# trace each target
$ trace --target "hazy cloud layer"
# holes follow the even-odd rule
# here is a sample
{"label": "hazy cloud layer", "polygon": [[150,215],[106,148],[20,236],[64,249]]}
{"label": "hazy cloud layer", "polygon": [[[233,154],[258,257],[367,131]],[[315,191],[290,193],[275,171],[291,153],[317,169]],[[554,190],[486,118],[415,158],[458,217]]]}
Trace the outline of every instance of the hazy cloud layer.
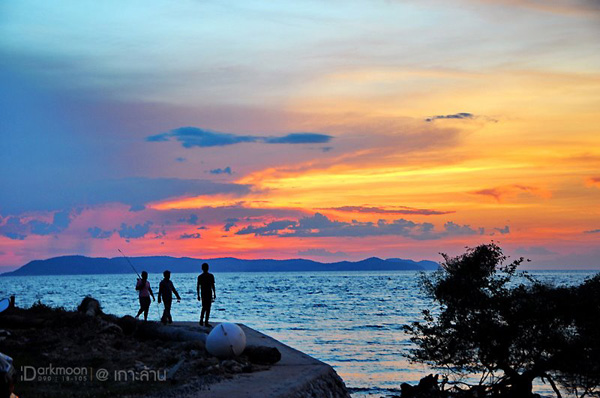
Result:
{"label": "hazy cloud layer", "polygon": [[55,212],[54,214],[52,223],[49,223],[36,220],[29,221],[29,225],[31,228],[31,233],[38,235],[47,235],[61,232],[66,229],[67,229],[71,222],[71,218],[69,212]]}
{"label": "hazy cloud layer", "polygon": [[538,187],[516,184],[510,185],[488,188],[471,192],[471,194],[491,197],[500,202],[506,199],[515,197],[520,194],[524,193],[543,198],[550,198],[551,193]]}
{"label": "hazy cloud layer", "polygon": [[180,224],[181,223],[192,225],[197,225],[198,223],[199,217],[195,214],[191,214],[189,217],[185,218],[180,218],[177,220]]}
{"label": "hazy cloud layer", "polygon": [[199,233],[191,233],[193,234],[188,233],[184,233],[179,236],[179,239],[201,239],[201,234]]}
{"label": "hazy cloud layer", "polygon": [[505,234],[509,234],[510,232],[510,228],[507,224],[505,227],[501,228],[495,228],[493,229],[499,232],[499,233],[504,235]]}
{"label": "hazy cloud layer", "polygon": [[115,231],[116,230],[104,230],[99,227],[95,226],[96,227],[92,227],[87,230],[90,236],[95,239],[107,239],[111,237]]}
{"label": "hazy cloud layer", "polygon": [[342,257],[347,256],[347,253],[339,251],[335,252],[329,251],[325,249],[321,248],[312,248],[314,249],[309,249],[301,251],[298,251],[298,255],[303,256],[329,257],[338,257],[336,256]]}
{"label": "hazy cloud layer", "polygon": [[317,213],[310,217],[305,217],[298,220],[281,220],[270,222],[261,226],[249,225],[235,232],[239,235],[253,234],[257,236],[302,237],[360,237],[393,235],[402,236],[417,240],[438,239],[447,236],[456,236],[484,234],[483,227],[476,230],[467,225],[460,225],[450,221],[444,224],[443,231],[435,231],[433,223],[417,223],[403,219],[399,219],[389,222],[382,220],[376,222],[360,222],[355,220],[348,222],[332,220],[319,213]]}
{"label": "hazy cloud layer", "polygon": [[[48,211],[86,205],[98,205],[110,203],[121,203],[131,206],[131,211],[141,210],[145,204],[174,197],[223,194],[238,196],[244,195],[250,191],[250,186],[231,183],[220,183],[207,180],[168,178],[149,178],[135,177],[129,178],[95,181],[87,180],[75,183],[61,182],[47,182],[48,186],[38,186],[35,191],[12,189],[5,191],[0,197],[0,208],[10,214],[32,211]],[[43,195],[38,194],[43,191]]]}
{"label": "hazy cloud layer", "polygon": [[533,0],[521,0],[517,1],[513,0],[471,0],[475,2],[486,3],[494,5],[501,4],[512,7],[519,7],[528,8],[541,11],[559,14],[578,14],[585,15],[589,17],[600,17],[600,2],[597,0],[547,0],[543,1]]}
{"label": "hazy cloud layer", "polygon": [[599,188],[600,188],[600,177],[589,177],[586,182],[587,182],[587,184],[591,186],[595,186]]}
{"label": "hazy cloud layer", "polygon": [[600,229],[593,229],[595,230],[590,230],[584,231],[584,233],[589,234],[593,234],[600,233]]}
{"label": "hazy cloud layer", "polygon": [[237,218],[229,218],[225,220],[226,222],[226,223],[223,228],[224,231],[229,232],[231,229],[232,228],[236,226],[237,225],[236,223],[240,220]]}
{"label": "hazy cloud layer", "polygon": [[228,166],[224,168],[218,168],[210,170],[209,173],[217,175],[222,174],[226,174],[231,175],[232,173],[231,167]]}
{"label": "hazy cloud layer", "polygon": [[553,255],[558,253],[551,251],[546,248],[542,246],[533,246],[531,247],[518,247],[515,251],[516,254],[521,255],[527,256],[532,255]]}
{"label": "hazy cloud layer", "polygon": [[25,232],[26,228],[26,224],[22,223],[19,217],[13,217],[9,217],[3,220],[3,223],[0,227],[0,234],[13,240],[24,240],[27,236]]}
{"label": "hazy cloud layer", "polygon": [[52,221],[48,222],[37,219],[29,219],[13,216],[5,218],[0,225],[0,235],[7,237],[13,240],[24,240],[29,234],[38,235],[44,235],[59,234],[68,228],[72,220],[71,214],[65,210],[60,212],[55,212],[52,217]]}
{"label": "hazy cloud layer", "polygon": [[270,137],[250,135],[240,135],[229,133],[216,132],[194,127],[181,127],[168,132],[150,136],[145,139],[149,142],[165,142],[174,139],[182,144],[184,148],[225,146],[243,143],[291,144],[320,144],[329,142],[333,137],[329,135],[317,133],[291,133],[286,135]]}
{"label": "hazy cloud layer", "polygon": [[440,215],[452,213],[456,211],[440,211],[428,209],[420,209],[402,206],[397,206],[397,208],[383,208],[379,207],[359,206],[340,206],[342,207],[324,208],[319,209],[322,210],[333,210],[347,212],[367,213],[378,214],[407,214],[430,215]]}
{"label": "hazy cloud layer", "polygon": [[127,239],[135,239],[144,237],[150,230],[151,225],[154,224],[150,221],[148,221],[143,224],[137,224],[133,226],[130,226],[124,223],[122,223],[119,231],[118,232],[120,237]]}

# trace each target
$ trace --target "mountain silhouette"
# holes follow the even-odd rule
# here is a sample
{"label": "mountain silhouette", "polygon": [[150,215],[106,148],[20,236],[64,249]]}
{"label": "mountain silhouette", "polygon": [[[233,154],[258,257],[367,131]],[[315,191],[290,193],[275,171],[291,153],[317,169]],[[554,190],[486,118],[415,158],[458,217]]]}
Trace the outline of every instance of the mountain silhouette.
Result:
{"label": "mountain silhouette", "polygon": [[[180,258],[165,256],[151,256],[147,257],[131,257],[130,260],[138,272],[145,270],[151,273],[159,273],[167,269],[174,273],[200,272],[202,262],[210,263],[211,271],[218,272],[245,272],[334,271],[405,270],[436,270],[440,266],[436,262],[424,260],[416,262],[412,260],[394,258],[386,260],[374,257],[355,262],[347,261],[325,263],[304,259],[296,259],[278,260],[268,259],[248,260],[229,257],[224,258],[200,259],[185,257]],[[97,274],[123,274],[133,272],[127,260],[122,257],[108,258],[95,258],[77,255],[56,257],[44,260],[34,260],[11,272],[4,273],[0,276],[60,275]]]}

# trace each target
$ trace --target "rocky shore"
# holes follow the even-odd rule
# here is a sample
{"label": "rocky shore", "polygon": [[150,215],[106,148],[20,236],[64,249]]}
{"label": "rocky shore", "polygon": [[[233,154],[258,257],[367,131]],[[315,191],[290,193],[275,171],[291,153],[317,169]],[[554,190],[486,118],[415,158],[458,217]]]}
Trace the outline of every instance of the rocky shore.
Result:
{"label": "rocky shore", "polygon": [[69,397],[243,397],[322,397],[349,398],[343,382],[331,367],[254,330],[241,325],[247,337],[247,347],[242,355],[231,359],[221,359],[211,356],[203,346],[208,330],[193,323],[178,323],[168,326],[153,322],[143,322],[129,316],[119,317],[102,313],[98,301],[86,299],[77,311],[68,311],[37,304],[28,309],[12,308],[0,314],[0,352],[12,357],[18,373],[15,393],[22,398]]}

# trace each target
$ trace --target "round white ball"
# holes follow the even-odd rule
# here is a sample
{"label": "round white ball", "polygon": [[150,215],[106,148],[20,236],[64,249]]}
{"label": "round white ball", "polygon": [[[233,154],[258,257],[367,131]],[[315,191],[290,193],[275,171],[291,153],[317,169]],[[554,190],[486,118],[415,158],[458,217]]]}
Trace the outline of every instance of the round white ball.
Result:
{"label": "round white ball", "polygon": [[237,324],[225,322],[214,327],[207,337],[206,342],[206,350],[212,355],[221,358],[231,358],[240,355],[244,350],[246,346],[246,337],[244,331]]}

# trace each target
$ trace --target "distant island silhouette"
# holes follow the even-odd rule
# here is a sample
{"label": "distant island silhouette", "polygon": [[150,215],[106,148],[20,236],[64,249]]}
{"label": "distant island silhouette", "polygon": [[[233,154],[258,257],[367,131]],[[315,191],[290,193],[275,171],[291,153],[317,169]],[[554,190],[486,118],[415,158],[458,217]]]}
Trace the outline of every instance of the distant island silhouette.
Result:
{"label": "distant island silhouette", "polygon": [[[265,259],[251,260],[232,258],[199,259],[186,257],[181,258],[165,256],[150,256],[146,257],[129,257],[137,269],[143,269],[151,273],[158,273],[168,269],[174,273],[199,272],[202,263],[207,261],[215,272],[285,272],[296,271],[300,272],[321,271],[379,271],[402,270],[436,270],[440,266],[437,262],[425,260],[418,261],[396,258],[383,259],[374,257],[354,262],[346,261],[327,263],[304,259],[293,259],[281,260]],[[124,257],[106,258],[98,258],[75,255],[58,257],[42,260],[34,260],[13,271],[0,274],[0,276],[66,275],[109,274],[121,274],[132,273],[131,268]]]}

